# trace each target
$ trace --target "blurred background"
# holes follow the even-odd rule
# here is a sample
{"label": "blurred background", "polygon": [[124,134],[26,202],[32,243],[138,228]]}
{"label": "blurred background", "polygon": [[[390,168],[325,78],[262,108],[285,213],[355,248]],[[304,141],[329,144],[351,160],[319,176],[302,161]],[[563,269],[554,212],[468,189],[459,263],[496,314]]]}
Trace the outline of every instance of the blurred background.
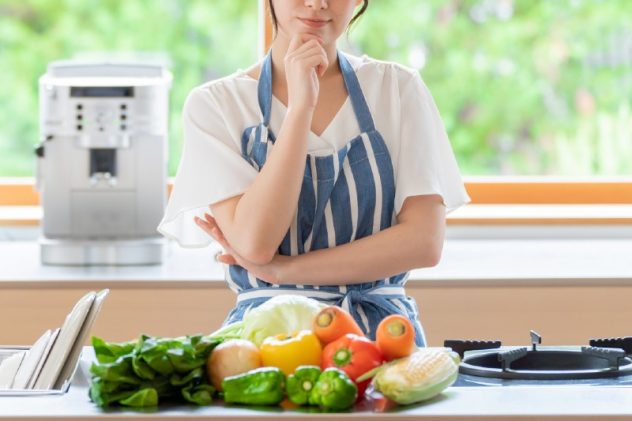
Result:
{"label": "blurred background", "polygon": [[[632,28],[628,23],[632,12],[631,0],[372,0],[366,14],[357,22],[339,48],[354,54],[366,54],[379,59],[394,60],[418,70],[437,101],[463,175],[496,175],[623,176],[632,173]],[[139,54],[169,62],[174,78],[170,107],[170,176],[175,175],[182,145],[181,112],[184,99],[192,87],[249,66],[258,59],[258,1],[249,0],[0,0],[0,109],[0,177],[33,176],[35,171],[34,146],[38,141],[38,102],[37,81],[50,61],[106,52]]]}

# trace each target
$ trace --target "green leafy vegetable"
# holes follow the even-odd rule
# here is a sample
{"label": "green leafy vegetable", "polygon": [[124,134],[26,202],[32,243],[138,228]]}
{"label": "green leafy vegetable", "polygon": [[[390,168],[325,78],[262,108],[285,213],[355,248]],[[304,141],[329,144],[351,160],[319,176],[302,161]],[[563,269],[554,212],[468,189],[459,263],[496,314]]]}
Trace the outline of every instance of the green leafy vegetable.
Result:
{"label": "green leafy vegetable", "polygon": [[148,388],[140,390],[127,398],[120,401],[120,404],[133,407],[140,407],[157,406],[158,402],[158,394],[156,389],[151,388]]}
{"label": "green leafy vegetable", "polygon": [[242,338],[242,334],[244,325],[243,321],[239,321],[227,325],[222,327],[216,331],[210,334],[207,338],[212,339],[220,339],[224,340],[233,339],[238,339]]}
{"label": "green leafy vegetable", "polygon": [[91,365],[92,381],[89,393],[91,400],[99,406],[104,407],[117,404],[132,407],[156,407],[162,399],[189,402],[204,406],[211,403],[215,389],[209,384],[204,368],[210,352],[224,339],[220,336],[204,336],[200,335],[175,338],[164,338],[142,335],[136,342],[116,343],[108,343],[97,337],[91,338],[98,363]]}
{"label": "green leafy vegetable", "polygon": [[212,396],[215,392],[215,388],[209,384],[198,384],[197,386],[193,386],[193,384],[190,384],[182,389],[182,396],[186,401],[200,405],[209,405],[212,401]]}
{"label": "green leafy vegetable", "polygon": [[93,337],[92,342],[98,361],[101,363],[113,362],[121,356],[125,355],[131,352],[137,344],[135,342],[115,343],[108,343],[97,337]]}

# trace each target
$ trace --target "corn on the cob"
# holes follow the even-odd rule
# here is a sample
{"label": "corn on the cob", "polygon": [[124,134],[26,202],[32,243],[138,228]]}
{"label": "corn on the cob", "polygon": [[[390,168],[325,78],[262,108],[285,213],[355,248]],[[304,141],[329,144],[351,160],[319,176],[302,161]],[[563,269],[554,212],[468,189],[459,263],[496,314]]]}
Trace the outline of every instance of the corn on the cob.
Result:
{"label": "corn on the cob", "polygon": [[374,385],[376,389],[389,398],[400,404],[409,404],[429,399],[435,396],[454,383],[458,374],[458,365],[460,361],[457,354],[447,351],[432,349],[420,349],[407,357],[395,361],[378,372],[374,379]]}

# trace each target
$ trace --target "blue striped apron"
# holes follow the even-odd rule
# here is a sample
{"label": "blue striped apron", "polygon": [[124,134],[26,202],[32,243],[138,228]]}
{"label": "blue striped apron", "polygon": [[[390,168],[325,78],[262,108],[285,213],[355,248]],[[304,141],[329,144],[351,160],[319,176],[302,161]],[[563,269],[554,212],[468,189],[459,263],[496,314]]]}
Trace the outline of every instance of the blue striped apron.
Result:
{"label": "blue striped apron", "polygon": [[[341,245],[373,234],[389,227],[395,222],[394,204],[395,190],[393,167],[388,149],[381,135],[376,129],[354,70],[343,53],[339,51],[338,57],[344,80],[361,132],[343,147],[328,154],[307,155],[305,171],[297,209],[289,230],[279,248],[278,254],[293,256],[315,250]],[[408,277],[408,272],[365,283],[331,286],[303,285],[273,285],[255,277],[239,265],[227,265],[224,271],[230,288],[238,294],[237,303],[223,324],[241,320],[246,312],[279,294],[299,294],[330,304],[338,305],[349,311],[370,339],[375,339],[377,324],[389,314],[404,314],[415,325],[417,346],[426,346],[415,300],[407,296],[403,287]],[[271,54],[267,54],[263,63],[258,85],[258,99],[263,118],[262,122],[245,130],[241,140],[242,157],[260,172],[273,147],[276,138],[269,128],[272,96],[272,77]]]}

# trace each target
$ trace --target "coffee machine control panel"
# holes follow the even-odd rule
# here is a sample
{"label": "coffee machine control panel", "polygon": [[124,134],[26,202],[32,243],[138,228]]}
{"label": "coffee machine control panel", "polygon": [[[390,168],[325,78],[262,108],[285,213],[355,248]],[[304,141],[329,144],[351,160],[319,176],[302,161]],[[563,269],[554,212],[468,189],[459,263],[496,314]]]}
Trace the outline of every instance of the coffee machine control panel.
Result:
{"label": "coffee machine control panel", "polygon": [[[130,118],[130,110],[134,96],[134,87],[126,86],[116,86],[112,87],[72,87],[70,91],[71,104],[74,104],[73,112],[75,119],[75,129],[79,132],[91,131],[104,132],[125,132],[129,130]],[[97,98],[99,103],[94,103]]]}

